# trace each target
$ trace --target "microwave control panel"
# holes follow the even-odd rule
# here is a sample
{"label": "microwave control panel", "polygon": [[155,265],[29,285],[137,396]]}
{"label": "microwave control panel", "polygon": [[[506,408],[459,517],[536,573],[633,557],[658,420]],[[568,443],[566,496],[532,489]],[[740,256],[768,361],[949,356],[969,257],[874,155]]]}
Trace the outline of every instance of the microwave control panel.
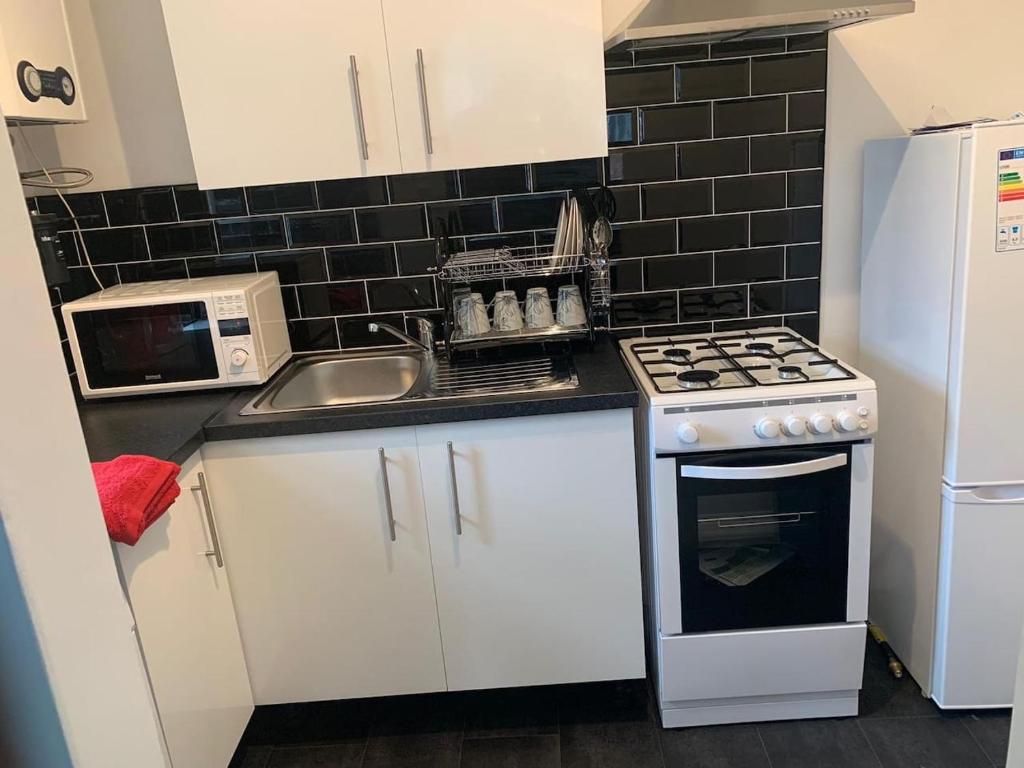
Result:
{"label": "microwave control panel", "polygon": [[241,293],[219,294],[214,296],[214,305],[219,334],[221,338],[222,356],[228,376],[231,380],[243,382],[258,376],[258,362],[251,332],[246,297]]}

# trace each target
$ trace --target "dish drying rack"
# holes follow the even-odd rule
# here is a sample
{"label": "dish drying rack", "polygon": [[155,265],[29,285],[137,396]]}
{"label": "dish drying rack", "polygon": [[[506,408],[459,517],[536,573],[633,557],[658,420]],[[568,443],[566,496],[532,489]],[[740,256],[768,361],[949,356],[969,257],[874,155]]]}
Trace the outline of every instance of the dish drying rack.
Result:
{"label": "dish drying rack", "polygon": [[[448,237],[442,235],[436,238],[438,266],[434,271],[442,290],[445,313],[445,340],[450,355],[460,350],[473,350],[516,344],[561,342],[579,339],[593,341],[595,330],[607,328],[610,299],[610,276],[606,260],[594,258],[590,252],[555,256],[552,246],[503,247],[453,252]],[[544,279],[563,275],[580,288],[588,321],[580,325],[564,326],[556,324],[545,328],[525,328],[509,331],[491,330],[483,334],[465,337],[456,325],[455,314],[456,299],[471,291],[474,282],[532,278]]]}

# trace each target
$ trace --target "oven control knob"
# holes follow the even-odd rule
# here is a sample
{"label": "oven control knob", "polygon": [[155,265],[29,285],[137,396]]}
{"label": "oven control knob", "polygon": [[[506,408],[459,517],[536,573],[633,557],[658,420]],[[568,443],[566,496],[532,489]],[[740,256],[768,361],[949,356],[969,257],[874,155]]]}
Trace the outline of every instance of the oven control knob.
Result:
{"label": "oven control knob", "polygon": [[838,412],[835,419],[836,425],[839,430],[843,432],[852,432],[857,430],[859,426],[860,418],[853,412],[847,410],[843,410]]}
{"label": "oven control knob", "polygon": [[796,437],[804,435],[807,428],[807,424],[806,420],[798,416],[788,416],[783,423],[783,430],[786,435]]}
{"label": "oven control knob", "polygon": [[690,422],[683,422],[678,426],[676,431],[678,439],[682,442],[688,444],[693,444],[698,442],[700,438],[699,431],[695,425]]}
{"label": "oven control knob", "polygon": [[833,429],[833,421],[831,417],[825,414],[819,413],[815,413],[811,418],[809,424],[810,431],[815,434],[822,435],[831,433]]}
{"label": "oven control knob", "polygon": [[237,348],[231,351],[230,356],[230,361],[233,366],[239,367],[243,367],[249,358],[249,353],[244,349]]}
{"label": "oven control knob", "polygon": [[755,427],[755,432],[759,437],[767,439],[777,438],[780,434],[780,424],[776,419],[765,417],[760,420]]}

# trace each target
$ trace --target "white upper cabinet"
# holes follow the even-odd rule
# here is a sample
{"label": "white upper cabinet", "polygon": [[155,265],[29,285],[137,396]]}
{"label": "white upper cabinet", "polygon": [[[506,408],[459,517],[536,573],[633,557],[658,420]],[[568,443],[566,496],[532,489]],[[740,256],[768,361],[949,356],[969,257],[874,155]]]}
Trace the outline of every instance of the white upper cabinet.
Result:
{"label": "white upper cabinet", "polygon": [[165,738],[174,768],[206,768],[228,764],[253,711],[253,702],[227,574],[212,554],[217,548],[215,510],[208,506],[204,470],[197,453],[184,466],[180,477],[181,495],[162,517],[151,526],[134,546],[116,545]]}
{"label": "white upper cabinet", "polygon": [[400,173],[401,169],[380,0],[304,0],[292,3],[268,0],[163,0],[163,11],[199,187],[207,188]]}
{"label": "white upper cabinet", "polygon": [[161,0],[197,180],[201,188],[278,183],[593,157],[607,155],[601,0],[512,0],[508,2],[393,0],[303,0],[293,3],[263,0]]}
{"label": "white upper cabinet", "polygon": [[225,564],[232,577],[239,624],[256,704],[263,704],[440,691],[446,688],[414,429],[404,428],[208,443],[203,449],[224,547]]}
{"label": "white upper cabinet", "polygon": [[416,427],[448,686],[450,691],[641,677],[645,673],[638,522],[632,411],[619,410],[445,424]]}
{"label": "white upper cabinet", "polygon": [[419,0],[383,0],[395,106],[404,172],[478,167],[607,155],[601,2],[597,0],[513,0],[506,2],[481,2],[477,0],[445,0],[436,3]]}

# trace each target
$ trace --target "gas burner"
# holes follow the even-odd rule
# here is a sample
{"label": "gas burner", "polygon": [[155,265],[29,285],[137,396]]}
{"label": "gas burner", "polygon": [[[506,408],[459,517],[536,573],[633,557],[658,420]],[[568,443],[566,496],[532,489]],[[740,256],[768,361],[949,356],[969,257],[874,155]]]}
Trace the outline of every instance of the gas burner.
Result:
{"label": "gas burner", "polygon": [[678,364],[687,363],[690,359],[692,355],[689,349],[672,347],[665,350],[662,353],[663,358],[668,362]]}
{"label": "gas burner", "polygon": [[705,369],[699,369],[695,370],[690,370],[679,373],[676,377],[681,386],[687,389],[710,388],[714,387],[718,382],[720,375],[717,371]]}
{"label": "gas burner", "polygon": [[801,367],[794,365],[784,365],[777,368],[778,378],[785,380],[793,380],[807,378]]}
{"label": "gas burner", "polygon": [[761,354],[774,353],[775,349],[773,344],[768,342],[752,342],[745,345],[745,348],[750,352],[756,354]]}

